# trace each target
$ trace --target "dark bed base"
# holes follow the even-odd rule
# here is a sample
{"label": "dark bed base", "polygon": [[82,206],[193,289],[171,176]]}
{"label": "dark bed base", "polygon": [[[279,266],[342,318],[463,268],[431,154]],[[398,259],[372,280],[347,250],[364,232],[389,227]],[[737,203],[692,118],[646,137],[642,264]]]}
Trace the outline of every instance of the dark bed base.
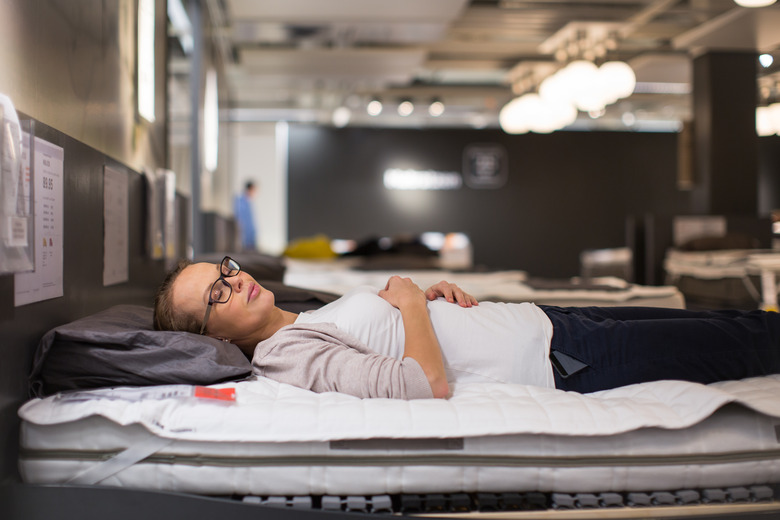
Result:
{"label": "dark bed base", "polygon": [[[728,278],[709,280],[682,275],[673,284],[685,295],[686,307],[692,309],[734,309],[753,310],[759,308],[760,300],[760,278],[756,276],[750,276],[746,279],[738,278]],[[754,293],[749,290],[746,284],[752,284]]]}
{"label": "dark bed base", "polygon": [[526,518],[575,518],[586,510],[600,509],[604,518],[620,518],[655,517],[662,513],[663,518],[771,519],[780,517],[780,503],[775,498],[780,492],[780,486],[757,486],[672,492],[575,494],[555,493],[474,493],[378,496],[374,497],[210,497],[188,494],[92,486],[52,486],[14,484],[0,487],[0,502],[4,518],[11,520],[107,520],[159,520],[228,518],[232,520],[264,519],[285,520],[324,520],[336,518],[373,519],[383,516],[403,516],[432,515],[458,518],[462,514]]}

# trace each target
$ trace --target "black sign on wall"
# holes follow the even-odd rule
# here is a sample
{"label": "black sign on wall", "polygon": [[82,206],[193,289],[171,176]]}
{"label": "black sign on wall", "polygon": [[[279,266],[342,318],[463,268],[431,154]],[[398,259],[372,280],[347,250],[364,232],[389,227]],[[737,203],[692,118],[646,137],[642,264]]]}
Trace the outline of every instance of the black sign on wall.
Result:
{"label": "black sign on wall", "polygon": [[466,184],[471,188],[484,189],[496,189],[501,187],[507,182],[508,171],[506,150],[500,144],[471,144],[464,149],[463,164],[463,173]]}

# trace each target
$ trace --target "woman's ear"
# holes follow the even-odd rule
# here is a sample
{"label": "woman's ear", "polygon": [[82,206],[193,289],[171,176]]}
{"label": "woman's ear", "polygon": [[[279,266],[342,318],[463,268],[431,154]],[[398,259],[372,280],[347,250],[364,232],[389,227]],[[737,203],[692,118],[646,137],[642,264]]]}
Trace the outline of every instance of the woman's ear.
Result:
{"label": "woman's ear", "polygon": [[230,342],[231,340],[227,338],[218,336],[210,333],[207,331],[204,335],[208,337],[216,339],[220,341],[226,342]]}

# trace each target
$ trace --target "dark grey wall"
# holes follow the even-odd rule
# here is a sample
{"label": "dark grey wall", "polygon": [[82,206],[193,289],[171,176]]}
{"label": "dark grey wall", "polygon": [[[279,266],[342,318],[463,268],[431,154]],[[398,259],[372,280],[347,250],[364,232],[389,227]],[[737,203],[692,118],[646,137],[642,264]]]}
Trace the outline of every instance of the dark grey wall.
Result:
{"label": "dark grey wall", "polygon": [[[640,221],[646,212],[670,215],[687,213],[691,195],[676,188],[677,133],[558,132],[548,135],[508,135],[498,130],[464,130],[334,129],[295,125],[290,128],[289,163],[289,231],[291,239],[323,232],[334,238],[363,238],[374,234],[385,235],[431,231],[462,231],[470,236],[474,245],[475,262],[494,268],[523,269],[536,276],[563,277],[578,274],[580,253],[583,249],[626,246],[626,218],[636,216]],[[489,190],[465,187],[452,191],[391,191],[383,188],[382,172],[389,167],[461,172],[463,149],[473,143],[499,143],[508,153],[509,178],[501,189]]]}
{"label": "dark grey wall", "polygon": [[[148,260],[144,250],[145,189],[142,176],[89,147],[50,128],[37,123],[35,132],[37,136],[64,148],[64,236],[63,297],[14,308],[14,275],[0,275],[0,346],[2,359],[0,372],[0,484],[17,479],[18,427],[17,409],[27,397],[27,377],[36,345],[45,332],[55,326],[120,303],[152,305],[154,290],[162,280],[165,270],[164,262]],[[103,170],[105,164],[128,173],[130,221],[129,266],[129,282],[103,287]]]}
{"label": "dark grey wall", "polygon": [[[17,480],[18,425],[17,408],[27,397],[26,380],[36,343],[49,328],[119,303],[151,303],[153,292],[165,272],[162,263],[147,260],[143,251],[144,201],[142,177],[131,169],[167,167],[166,68],[166,2],[156,2],[156,123],[141,121],[136,114],[136,1],[73,0],[0,0],[0,91],[11,98],[19,112],[36,121],[35,135],[64,148],[64,297],[14,308],[14,276],[0,275],[0,475],[0,485]],[[103,165],[111,165],[128,172],[130,212],[130,282],[108,287],[102,286],[103,230]]]}
{"label": "dark grey wall", "polygon": [[774,210],[780,210],[780,136],[772,136],[759,138],[758,149],[758,172],[759,194],[758,200],[759,208],[759,214],[764,215],[768,215]]}

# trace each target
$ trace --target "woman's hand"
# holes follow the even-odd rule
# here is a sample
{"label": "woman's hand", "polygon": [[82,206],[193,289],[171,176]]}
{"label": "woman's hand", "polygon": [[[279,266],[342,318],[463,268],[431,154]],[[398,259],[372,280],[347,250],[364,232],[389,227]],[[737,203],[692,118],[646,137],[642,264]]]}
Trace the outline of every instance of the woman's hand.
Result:
{"label": "woman's hand", "polygon": [[385,288],[377,293],[379,296],[387,301],[396,308],[400,309],[404,306],[409,305],[417,305],[422,304],[423,308],[426,302],[426,294],[413,282],[408,278],[402,278],[399,276],[392,276],[388,281]]}
{"label": "woman's hand", "polygon": [[400,311],[404,330],[404,358],[411,357],[418,363],[425,374],[435,398],[443,398],[448,395],[449,389],[439,343],[434,331],[427,309],[427,298],[425,293],[408,278],[393,276],[388,281],[385,288],[377,294]]}
{"label": "woman's hand", "polygon": [[458,304],[462,307],[471,307],[479,304],[476,298],[465,292],[455,284],[445,281],[441,281],[425,290],[425,295],[428,300],[434,300],[439,297],[443,297],[449,302]]}

